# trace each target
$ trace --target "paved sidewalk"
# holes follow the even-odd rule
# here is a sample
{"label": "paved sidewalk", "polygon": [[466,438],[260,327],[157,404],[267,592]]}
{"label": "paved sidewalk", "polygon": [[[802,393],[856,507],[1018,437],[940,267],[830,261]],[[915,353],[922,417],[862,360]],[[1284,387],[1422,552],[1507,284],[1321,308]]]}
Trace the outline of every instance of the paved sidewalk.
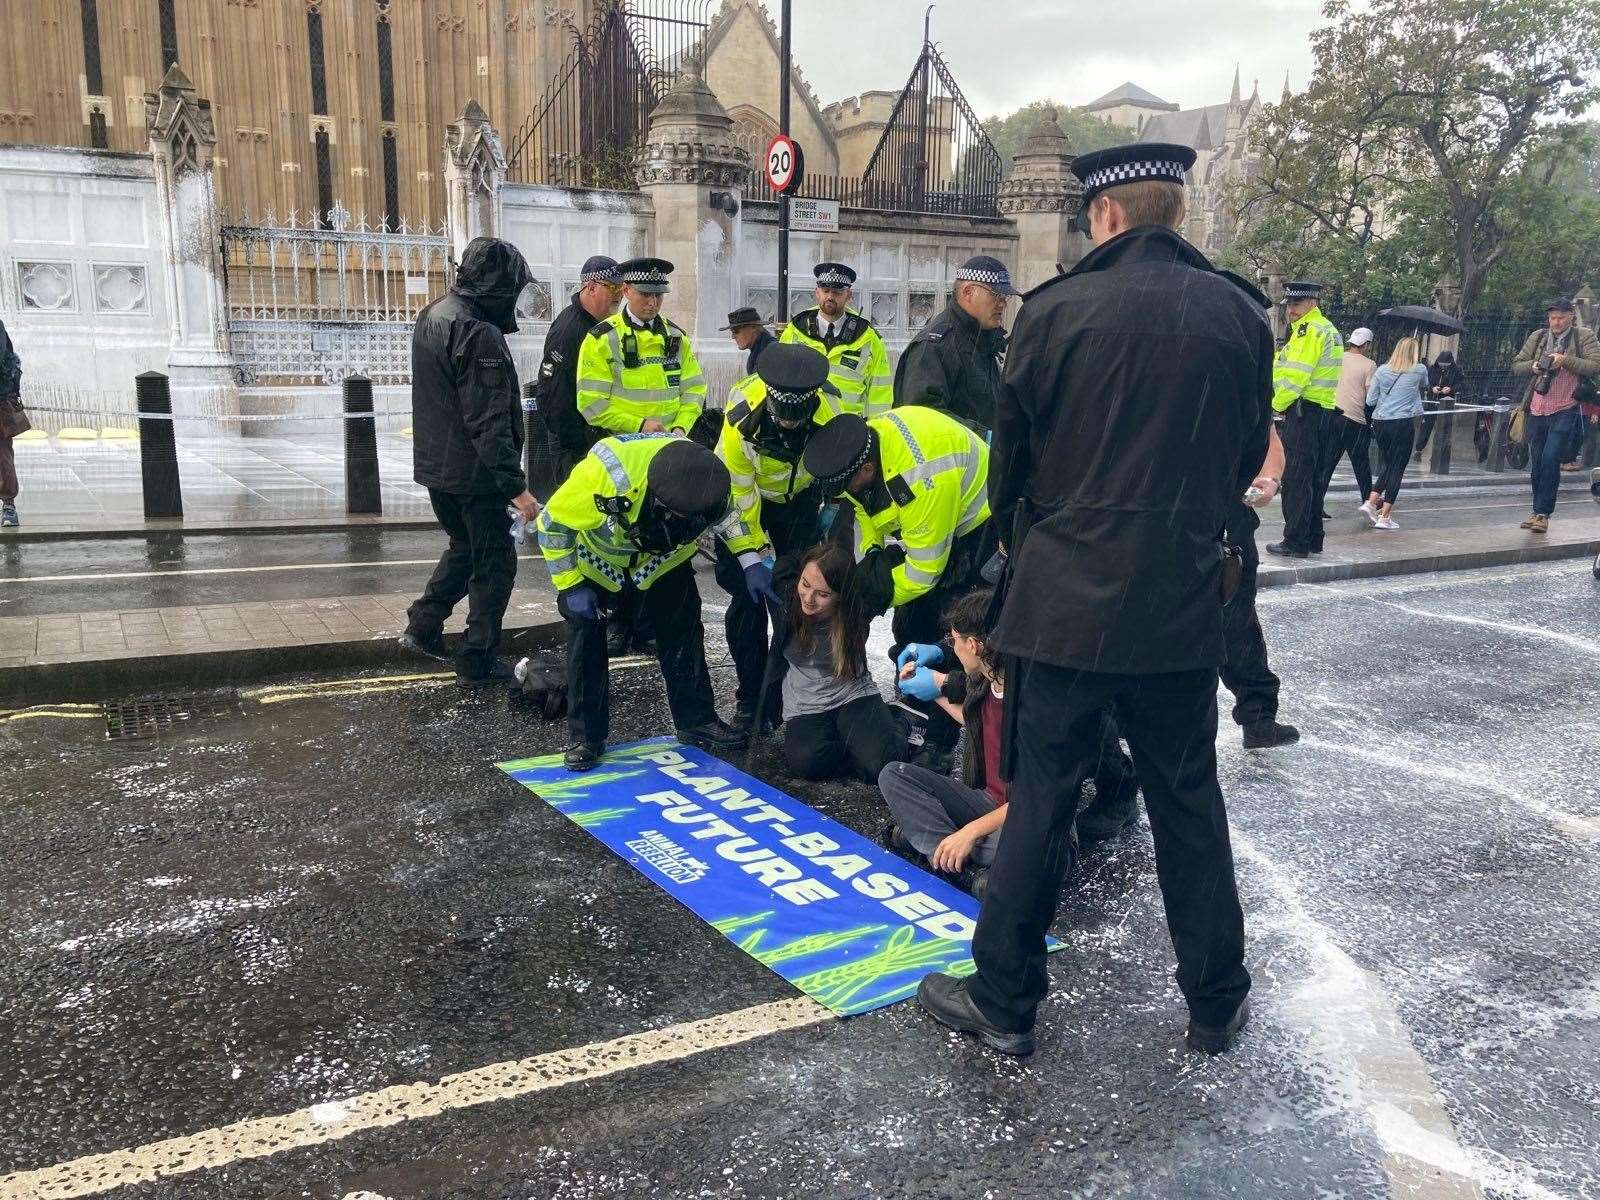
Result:
{"label": "paved sidewalk", "polygon": [[[111,686],[153,686],[175,681],[221,683],[313,667],[381,662],[404,654],[395,642],[406,623],[406,608],[416,597],[406,593],[0,618],[0,699],[58,699],[67,694],[89,694]],[[527,632],[537,637],[555,629],[559,623],[552,592],[545,587],[514,591],[503,627],[509,636]],[[446,625],[447,635],[462,631],[466,607],[464,602]]]}

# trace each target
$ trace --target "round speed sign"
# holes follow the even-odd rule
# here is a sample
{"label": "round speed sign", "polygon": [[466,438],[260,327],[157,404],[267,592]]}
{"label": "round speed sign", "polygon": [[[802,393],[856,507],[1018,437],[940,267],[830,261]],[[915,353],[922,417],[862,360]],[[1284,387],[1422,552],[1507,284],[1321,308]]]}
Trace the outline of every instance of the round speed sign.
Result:
{"label": "round speed sign", "polygon": [[803,176],[803,154],[799,146],[791,137],[780,134],[773,137],[767,148],[765,162],[765,171],[767,179],[774,192],[783,195],[790,194],[800,187]]}

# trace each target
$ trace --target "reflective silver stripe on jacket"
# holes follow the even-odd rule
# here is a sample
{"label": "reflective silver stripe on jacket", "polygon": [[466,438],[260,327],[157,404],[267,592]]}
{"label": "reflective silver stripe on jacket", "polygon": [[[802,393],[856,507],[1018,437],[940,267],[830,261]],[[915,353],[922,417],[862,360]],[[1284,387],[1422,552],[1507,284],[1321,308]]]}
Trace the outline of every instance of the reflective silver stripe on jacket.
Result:
{"label": "reflective silver stripe on jacket", "polygon": [[601,443],[595,446],[592,452],[602,463],[619,494],[627,494],[633,486],[627,471],[621,462],[610,448]]}

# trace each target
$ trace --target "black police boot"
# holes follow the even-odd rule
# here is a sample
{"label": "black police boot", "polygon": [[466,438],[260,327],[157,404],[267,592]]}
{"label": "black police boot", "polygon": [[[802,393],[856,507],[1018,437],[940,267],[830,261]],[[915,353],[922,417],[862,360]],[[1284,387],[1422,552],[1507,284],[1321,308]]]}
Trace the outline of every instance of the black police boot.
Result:
{"label": "black police boot", "polygon": [[429,635],[418,634],[408,629],[398,638],[401,648],[441,661],[450,661],[450,655],[444,644],[442,631],[435,631]]}
{"label": "black police boot", "polygon": [[1247,725],[1242,729],[1243,747],[1247,749],[1265,749],[1296,743],[1301,735],[1296,727],[1268,719]]}
{"label": "black police boot", "polygon": [[469,666],[462,663],[457,663],[456,674],[456,684],[464,688],[478,688],[500,684],[509,685],[516,681],[512,665],[496,657],[486,664]]}
{"label": "black police boot", "polygon": [[563,760],[566,769],[572,772],[581,772],[591,770],[605,751],[605,742],[577,741],[565,750]]}
{"label": "black police boot", "polygon": [[984,1044],[1002,1053],[1019,1057],[1030,1055],[1034,1052],[1034,1035],[1030,1032],[1011,1032],[994,1025],[980,1013],[968,994],[966,980],[935,972],[924,977],[918,988],[917,997],[920,1006],[942,1024],[956,1031],[976,1034]]}
{"label": "black police boot", "polygon": [[633,633],[632,628],[624,622],[613,618],[608,623],[606,638],[606,650],[608,658],[622,657],[628,655]]}
{"label": "black police boot", "polygon": [[942,776],[948,776],[951,772],[954,762],[954,749],[929,744],[925,742],[912,759],[911,764],[920,767]]}
{"label": "black police boot", "polygon": [[1248,997],[1241,1000],[1237,1008],[1225,1025],[1216,1027],[1202,1025],[1191,1019],[1186,1032],[1186,1043],[1191,1050],[1210,1055],[1217,1055],[1230,1049],[1238,1035],[1248,1023],[1250,1013]]}
{"label": "black police boot", "polygon": [[1266,553],[1281,557],[1304,559],[1309,558],[1309,552],[1307,551],[1293,549],[1283,542],[1270,543],[1265,546]]}
{"label": "black police boot", "polygon": [[744,750],[748,744],[748,735],[744,730],[737,729],[718,718],[713,719],[701,725],[675,729],[676,736],[681,743],[699,748],[713,754],[724,754]]}
{"label": "black police boot", "polygon": [[1098,796],[1076,817],[1076,831],[1080,844],[1086,847],[1109,841],[1137,827],[1139,819],[1136,788],[1123,790],[1106,803],[1101,805]]}

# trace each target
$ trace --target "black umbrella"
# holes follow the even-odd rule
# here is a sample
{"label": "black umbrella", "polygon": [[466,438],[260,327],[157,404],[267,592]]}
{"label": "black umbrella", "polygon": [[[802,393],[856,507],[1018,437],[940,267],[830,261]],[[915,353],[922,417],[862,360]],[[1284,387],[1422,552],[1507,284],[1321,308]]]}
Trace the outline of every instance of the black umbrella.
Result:
{"label": "black umbrella", "polygon": [[1432,333],[1449,335],[1464,333],[1464,325],[1461,320],[1433,307],[1418,305],[1401,305],[1382,310],[1378,315],[1379,319],[1392,319]]}

